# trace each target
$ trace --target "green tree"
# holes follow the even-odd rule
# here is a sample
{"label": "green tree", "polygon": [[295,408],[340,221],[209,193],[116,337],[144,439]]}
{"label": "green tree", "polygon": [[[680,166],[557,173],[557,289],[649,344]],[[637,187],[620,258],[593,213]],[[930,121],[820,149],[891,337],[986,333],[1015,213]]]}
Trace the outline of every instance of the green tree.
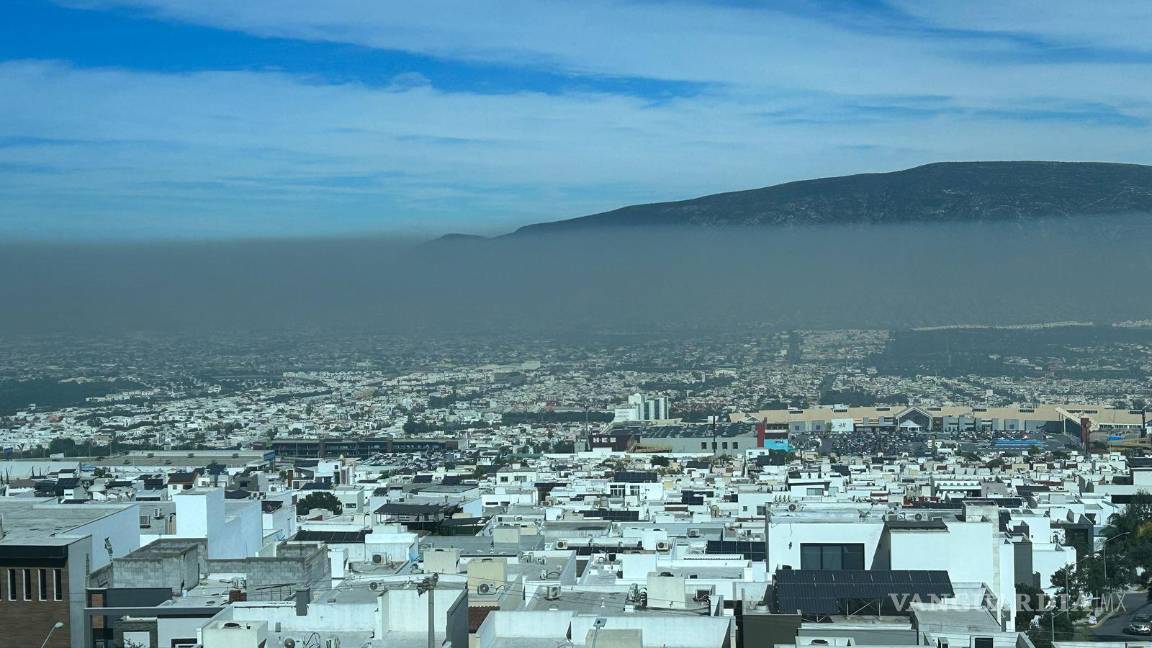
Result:
{"label": "green tree", "polygon": [[1026,584],[1016,584],[1016,591],[1020,604],[1016,619],[1016,631],[1026,632],[1036,648],[1051,648],[1053,640],[1064,641],[1073,638],[1074,629],[1073,622],[1078,613],[1072,611],[1063,603],[1064,599],[1050,597],[1041,590]]}
{"label": "green tree", "polygon": [[65,437],[60,437],[50,440],[47,451],[48,454],[63,454],[66,456],[75,456],[77,453],[76,449],[77,447],[75,440]]}
{"label": "green tree", "polygon": [[342,506],[336,496],[330,492],[326,491],[315,491],[298,501],[297,506],[297,515],[306,515],[310,510],[319,508],[329,510],[338,515],[342,512]]}
{"label": "green tree", "polygon": [[1137,571],[1147,574],[1152,570],[1152,495],[1145,491],[1141,491],[1134,495],[1123,511],[1112,516],[1109,520],[1109,526],[1105,531],[1110,577],[1113,566],[1113,557],[1119,563],[1118,567],[1128,578],[1124,585],[1134,582]]}

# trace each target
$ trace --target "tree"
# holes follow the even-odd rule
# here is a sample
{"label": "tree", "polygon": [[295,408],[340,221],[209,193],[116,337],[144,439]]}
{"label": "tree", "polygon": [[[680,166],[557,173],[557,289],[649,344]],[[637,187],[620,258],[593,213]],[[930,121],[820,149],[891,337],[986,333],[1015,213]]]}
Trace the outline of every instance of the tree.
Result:
{"label": "tree", "polygon": [[1073,600],[1078,600],[1086,594],[1097,598],[1102,597],[1106,592],[1125,588],[1131,580],[1134,573],[1131,562],[1125,555],[1110,547],[1106,553],[1096,553],[1081,560],[1074,566],[1063,567],[1054,573],[1051,580],[1052,584]]}
{"label": "tree", "polygon": [[63,454],[66,456],[75,456],[77,453],[77,445],[74,439],[66,437],[59,437],[52,439],[49,443],[47,450],[48,454]]}
{"label": "tree", "polygon": [[342,512],[342,506],[336,496],[330,492],[326,491],[315,491],[298,501],[297,506],[297,515],[306,515],[311,509],[326,509],[338,515]]}
{"label": "tree", "polygon": [[1016,584],[1016,591],[1020,605],[1016,618],[1016,631],[1026,632],[1036,648],[1051,648],[1053,640],[1067,640],[1072,638],[1074,630],[1073,623],[1074,617],[1078,614],[1068,609],[1066,605],[1060,604],[1064,599],[1049,597],[1042,590],[1026,584]]}
{"label": "tree", "polygon": [[1137,568],[1147,573],[1152,570],[1152,495],[1145,491],[1140,491],[1134,495],[1123,511],[1112,516],[1109,521],[1109,530],[1104,533],[1108,538],[1109,569],[1112,569],[1111,560],[1113,554],[1126,560],[1130,569]]}
{"label": "tree", "polygon": [[665,467],[669,466],[671,462],[668,457],[658,455],[650,458],[650,463],[654,466]]}

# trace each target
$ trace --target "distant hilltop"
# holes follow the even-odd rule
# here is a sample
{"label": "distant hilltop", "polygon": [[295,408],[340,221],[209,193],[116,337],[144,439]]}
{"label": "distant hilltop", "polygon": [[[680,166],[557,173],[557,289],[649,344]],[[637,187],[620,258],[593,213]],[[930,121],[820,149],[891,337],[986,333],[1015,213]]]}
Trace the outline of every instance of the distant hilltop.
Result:
{"label": "distant hilltop", "polygon": [[1049,217],[1107,215],[1152,211],[1152,166],[1112,163],[1080,162],[1011,161],[1007,162],[949,162],[930,164],[896,172],[863,174],[792,182],[763,188],[717,194],[680,201],[635,205],[587,216],[524,226],[507,236],[596,230],[610,227],[690,226],[768,226],[852,224],[999,222]]}

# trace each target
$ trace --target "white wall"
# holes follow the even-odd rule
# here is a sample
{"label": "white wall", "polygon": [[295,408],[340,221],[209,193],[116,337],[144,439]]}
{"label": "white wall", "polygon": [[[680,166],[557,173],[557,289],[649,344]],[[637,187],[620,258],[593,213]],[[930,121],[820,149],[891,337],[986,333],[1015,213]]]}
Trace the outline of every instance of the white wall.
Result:
{"label": "white wall", "polygon": [[[728,638],[731,621],[728,617],[704,617],[692,615],[680,615],[669,614],[660,616],[608,616],[605,629],[641,629],[644,646],[665,646],[669,648],[720,648]],[[579,646],[585,645],[588,634],[598,616],[594,615],[584,616],[572,617],[571,627],[573,644]]]}
{"label": "white wall", "polygon": [[[91,535],[91,570],[95,571],[109,564],[112,558],[126,555],[142,546],[139,525],[139,506],[134,503],[120,511],[109,506],[110,514],[68,532],[69,536]],[[107,545],[112,548],[112,557],[108,554]]]}
{"label": "white wall", "polygon": [[555,611],[496,611],[488,614],[477,633],[477,648],[497,648],[505,640],[516,638],[555,639],[558,644],[564,639],[571,619],[575,613],[571,611],[559,610]]}
{"label": "white wall", "polygon": [[263,517],[259,501],[225,502],[223,489],[200,489],[181,493],[173,497],[176,507],[176,537],[187,538],[207,538],[208,558],[215,559],[243,558],[257,556],[263,544]]}
{"label": "white wall", "polygon": [[1033,563],[1033,571],[1038,574],[1040,587],[1050,593],[1054,593],[1057,587],[1052,585],[1051,581],[1052,575],[1062,568],[1075,562],[1076,556],[1075,550],[1070,547],[1057,549],[1057,545],[1034,545],[1032,557]]}
{"label": "white wall", "polygon": [[[862,543],[864,547],[864,569],[872,569],[874,557],[884,531],[883,520],[862,520],[839,522],[798,521],[782,519],[768,522],[767,529],[769,539],[766,564],[769,573],[773,573],[783,565],[789,565],[796,569],[801,569],[801,545],[808,543]],[[893,564],[892,569],[899,569]]]}
{"label": "white wall", "polygon": [[211,618],[192,618],[158,617],[157,622],[157,647],[166,648],[172,645],[172,639],[193,638],[199,637],[198,630],[211,621]]}
{"label": "white wall", "polygon": [[[388,632],[409,632],[426,633],[428,629],[427,595],[420,595],[416,588],[386,590],[380,600],[380,605],[377,628],[377,638]],[[449,610],[464,593],[462,589],[441,589],[434,590],[435,598],[434,623],[438,633],[447,627]]]}
{"label": "white wall", "polygon": [[1008,605],[1010,610],[1015,610],[1014,548],[998,533],[997,522],[946,522],[948,531],[898,531],[890,533],[891,549],[891,569],[896,570],[947,570],[952,583],[982,583],[988,586],[998,598],[1001,605]]}
{"label": "white wall", "polygon": [[311,603],[305,616],[297,616],[294,602],[239,602],[233,604],[232,618],[239,620],[257,620],[266,621],[270,628],[275,628],[276,623],[280,623],[283,632],[370,632],[375,630],[378,597],[363,602]]}

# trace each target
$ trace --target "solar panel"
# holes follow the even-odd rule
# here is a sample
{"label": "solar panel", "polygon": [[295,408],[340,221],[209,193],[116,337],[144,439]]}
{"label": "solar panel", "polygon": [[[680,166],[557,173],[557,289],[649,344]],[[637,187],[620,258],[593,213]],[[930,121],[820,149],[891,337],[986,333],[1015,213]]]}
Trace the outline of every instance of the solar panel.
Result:
{"label": "solar panel", "polygon": [[775,575],[775,593],[778,611],[787,612],[798,610],[807,613],[833,614],[844,611],[847,602],[870,600],[878,601],[892,599],[894,595],[916,595],[921,598],[952,596],[953,591],[946,572],[936,571],[865,571],[849,570],[833,571],[811,570],[778,570]]}

